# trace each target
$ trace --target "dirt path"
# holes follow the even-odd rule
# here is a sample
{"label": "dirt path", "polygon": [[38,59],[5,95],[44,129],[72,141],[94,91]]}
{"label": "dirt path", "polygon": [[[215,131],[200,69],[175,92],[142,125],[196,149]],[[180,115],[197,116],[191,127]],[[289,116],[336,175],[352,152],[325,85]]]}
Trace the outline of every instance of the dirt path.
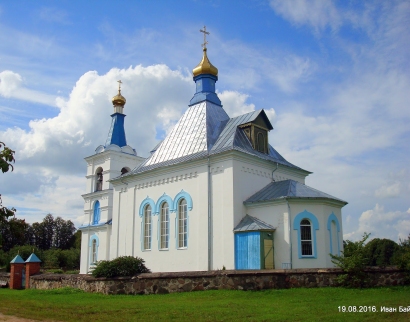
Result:
{"label": "dirt path", "polygon": [[6,321],[9,322],[38,322],[38,320],[27,319],[14,316],[8,315],[3,315],[1,312],[0,315],[0,322]]}

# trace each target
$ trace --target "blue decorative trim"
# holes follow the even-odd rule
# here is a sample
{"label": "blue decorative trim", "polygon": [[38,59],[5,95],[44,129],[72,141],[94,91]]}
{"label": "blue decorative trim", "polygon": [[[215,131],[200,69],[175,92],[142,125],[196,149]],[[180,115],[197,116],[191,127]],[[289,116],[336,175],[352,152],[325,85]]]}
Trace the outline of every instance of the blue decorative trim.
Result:
{"label": "blue decorative trim", "polygon": [[169,211],[171,212],[175,212],[174,205],[174,204],[171,197],[164,193],[157,201],[155,208],[155,214],[159,214],[161,206],[163,202],[167,202],[169,206]]}
{"label": "blue decorative trim", "polygon": [[[316,232],[316,230],[319,230],[319,223],[315,215],[305,210],[304,211],[298,214],[294,219],[293,224],[294,230],[297,230],[298,242],[298,256],[300,259],[303,258],[317,258]],[[300,224],[303,219],[307,219],[310,221],[312,230],[312,237],[313,255],[302,255],[301,248],[301,241]]]}
{"label": "blue decorative trim", "polygon": [[90,237],[89,246],[92,246],[92,242],[95,238],[97,247],[99,246],[99,239],[97,235],[95,234],[94,234]]}
{"label": "blue decorative trim", "polygon": [[188,193],[183,190],[180,191],[182,192],[180,192],[175,196],[173,205],[174,211],[177,211],[178,207],[178,205],[181,199],[185,199],[187,203],[187,209],[191,211],[193,207],[193,204],[192,199],[189,193]]}
{"label": "blue decorative trim", "polygon": [[155,202],[150,198],[147,196],[142,202],[140,205],[139,210],[139,215],[142,219],[143,215],[145,206],[148,204],[151,206],[151,210],[155,215],[155,212],[154,212],[156,208],[155,206]]}
{"label": "blue decorative trim", "polygon": [[332,240],[333,242],[332,235],[331,222],[334,221],[337,229],[337,255],[340,256],[340,244],[339,240],[340,226],[339,222],[335,214],[333,212],[329,215],[327,223],[327,228],[329,231],[329,237],[330,249],[330,253],[333,254],[333,245]]}

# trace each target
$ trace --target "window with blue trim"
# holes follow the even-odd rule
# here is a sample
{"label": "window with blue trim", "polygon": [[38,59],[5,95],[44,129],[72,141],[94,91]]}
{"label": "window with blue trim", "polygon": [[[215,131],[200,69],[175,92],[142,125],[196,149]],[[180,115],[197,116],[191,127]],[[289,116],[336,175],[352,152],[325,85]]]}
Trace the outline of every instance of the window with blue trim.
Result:
{"label": "window with blue trim", "polygon": [[188,220],[187,207],[187,203],[185,199],[183,199],[179,202],[178,213],[178,248],[186,248],[187,246],[187,238]]}
{"label": "window with blue trim", "polygon": [[92,235],[89,242],[90,254],[90,265],[94,265],[98,260],[98,254],[99,240],[96,234]]}
{"label": "window with blue trim", "polygon": [[168,249],[169,247],[169,206],[167,202],[163,202],[161,206],[160,221],[160,249]]}
{"label": "window with blue trim", "polygon": [[152,222],[151,218],[152,210],[150,205],[149,204],[145,207],[144,212],[144,250],[151,250],[151,235]]}
{"label": "window with blue trim", "polygon": [[309,256],[313,255],[312,242],[312,237],[311,224],[309,220],[305,219],[304,218],[301,222],[300,227],[300,239],[301,243],[300,248],[301,246],[301,252],[302,256]]}
{"label": "window with blue trim", "polygon": [[317,258],[316,234],[316,230],[319,230],[319,223],[315,215],[305,210],[297,215],[294,219],[293,224],[294,230],[297,230],[298,248],[298,258]]}
{"label": "window with blue trim", "polygon": [[100,204],[98,200],[97,200],[94,205],[93,217],[92,224],[95,225],[99,223],[100,219]]}

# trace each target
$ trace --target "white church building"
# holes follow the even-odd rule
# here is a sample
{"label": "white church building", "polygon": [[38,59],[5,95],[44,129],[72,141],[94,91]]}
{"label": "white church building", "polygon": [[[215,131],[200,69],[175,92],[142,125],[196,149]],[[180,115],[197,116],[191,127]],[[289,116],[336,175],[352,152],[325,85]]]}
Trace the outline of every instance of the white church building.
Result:
{"label": "white church building", "polygon": [[341,209],[347,202],[305,185],[305,178],[311,173],[285,160],[268,142],[268,134],[273,128],[263,109],[232,118],[227,115],[215,91],[215,84],[218,78],[218,70],[210,62],[204,45],[202,61],[193,70],[196,91],[185,112],[170,133],[151,152],[149,158],[142,158],[126,142],[123,111],[126,101],[119,90],[112,100],[114,108],[111,127],[105,145],[100,145],[91,156],[85,158],[87,165],[85,204],[82,224],[81,273],[88,273],[96,261],[113,259],[120,256],[137,256],[146,260],[146,266],[154,272],[200,271],[223,269],[321,268],[334,267],[329,254],[340,254],[343,246]]}

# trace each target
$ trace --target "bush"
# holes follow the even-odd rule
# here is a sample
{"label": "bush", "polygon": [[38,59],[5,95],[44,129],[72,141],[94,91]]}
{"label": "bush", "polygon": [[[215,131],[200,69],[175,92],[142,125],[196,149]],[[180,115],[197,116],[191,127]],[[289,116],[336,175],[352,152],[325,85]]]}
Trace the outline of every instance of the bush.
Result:
{"label": "bush", "polygon": [[79,269],[80,267],[80,261],[81,249],[72,248],[70,249],[61,251],[60,262],[60,267],[62,267],[67,270],[72,270]]}
{"label": "bush", "polygon": [[400,248],[398,244],[393,241],[389,239],[383,239],[375,238],[366,244],[365,249],[366,256],[369,260],[367,265],[372,266],[378,266],[383,267],[391,265],[397,264]]}
{"label": "bush", "polygon": [[148,273],[151,271],[145,266],[145,262],[142,258],[129,256],[122,256],[110,261],[107,260],[99,261],[91,272],[94,277],[107,277],[107,278],[119,276],[133,276],[142,273]]}
{"label": "bush", "polygon": [[43,265],[45,269],[51,269],[58,268],[62,267],[60,265],[61,249],[50,249],[46,251],[44,251],[44,265]]}
{"label": "bush", "polygon": [[344,286],[351,287],[358,287],[362,288],[368,285],[368,276],[364,270],[367,265],[369,260],[366,254],[365,245],[364,245],[370,234],[364,233],[362,240],[356,242],[346,241],[347,248],[343,252],[342,256],[338,256],[330,254],[333,263],[342,268],[345,273],[338,276],[336,280],[339,283]]}

